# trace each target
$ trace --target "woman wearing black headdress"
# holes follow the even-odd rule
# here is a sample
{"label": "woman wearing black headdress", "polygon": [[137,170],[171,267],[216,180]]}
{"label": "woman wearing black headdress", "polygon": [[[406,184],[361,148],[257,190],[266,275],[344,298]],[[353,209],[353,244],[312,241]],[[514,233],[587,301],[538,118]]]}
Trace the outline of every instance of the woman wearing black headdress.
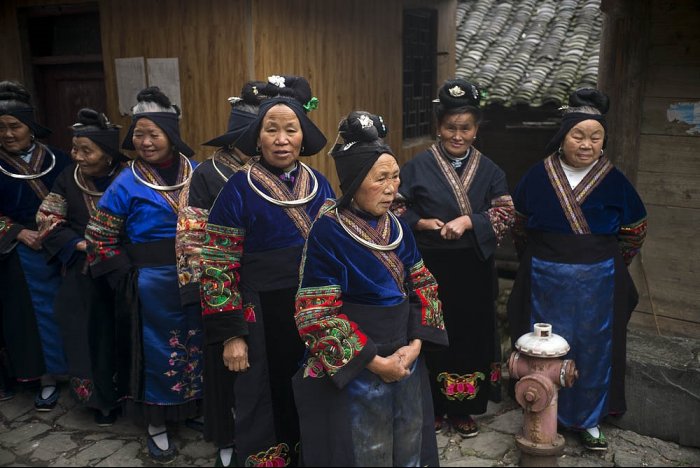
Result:
{"label": "woman wearing black headdress", "polygon": [[181,140],[179,128],[180,111],[157,87],[143,89],[137,96],[138,102],[133,109],[132,123],[121,148],[136,151],[137,157],[128,168],[120,173],[101,198],[86,230],[88,245],[88,259],[93,277],[105,277],[111,286],[117,290],[117,340],[116,345],[119,392],[125,392],[138,403],[138,411],[148,425],[147,445],[150,457],[159,462],[171,462],[176,455],[175,445],[168,438],[166,422],[178,422],[199,416],[202,393],[202,320],[197,310],[183,309],[180,300],[175,253],[175,239],[180,192],[191,176],[195,164],[189,161],[194,151]]}
{"label": "woman wearing black headdress", "polygon": [[[60,269],[58,264],[46,265],[45,253],[35,219],[40,204],[50,192],[57,177],[70,162],[68,155],[61,151],[43,144],[37,140],[49,135],[51,131],[36,122],[30,95],[19,82],[3,81],[0,85],[0,304],[4,342],[9,359],[8,371],[11,376],[21,381],[41,380],[41,389],[35,400],[35,408],[40,411],[49,411],[57,404],[59,393],[54,376],[66,374],[67,370],[62,341],[55,320],[53,306],[55,293],[60,283]],[[13,397],[10,378],[0,376],[0,388],[4,382],[7,387],[1,390],[0,400]]]}
{"label": "woman wearing black headdress", "polygon": [[439,283],[450,347],[426,355],[431,378],[435,411],[435,432],[443,431],[445,414],[454,430],[462,437],[472,437],[478,435],[478,428],[472,416],[486,412],[492,381],[500,380],[500,363],[495,362],[495,302],[497,287],[494,253],[498,243],[513,222],[513,207],[504,172],[474,146],[482,116],[479,91],[476,86],[461,79],[448,80],[441,88],[436,109],[439,141],[428,150],[419,154],[402,168],[400,194],[408,207],[402,216],[414,230],[417,242],[426,264]]}
{"label": "woman wearing black headdress", "polygon": [[314,155],[326,145],[326,138],[305,113],[316,105],[308,82],[303,76],[271,76],[263,94],[270,97],[262,102],[258,116],[250,125],[237,146],[246,154],[261,154],[244,169],[233,175],[221,191],[211,210],[206,228],[207,238],[202,250],[203,268],[201,287],[203,312],[208,324],[208,342],[223,342],[223,363],[230,371],[239,372],[235,385],[235,438],[238,461],[242,466],[258,466],[262,464],[295,463],[299,436],[298,422],[291,385],[291,378],[298,368],[304,351],[294,324],[294,298],[299,279],[299,267],[303,247],[312,223],[325,200],[335,195],[324,176],[301,162],[298,157]]}
{"label": "woman wearing black headdress", "polygon": [[[200,291],[201,265],[201,251],[205,236],[205,228],[210,209],[224,185],[232,175],[244,169],[252,156],[244,153],[237,147],[238,142],[256,116],[266,82],[251,81],[245,84],[239,97],[229,98],[231,109],[226,133],[203,144],[218,147],[211,157],[197,166],[189,183],[183,188],[180,198],[176,244],[181,300],[184,307],[194,307],[201,313]],[[205,314],[203,318],[204,332],[204,372],[205,380],[203,401],[204,431],[205,440],[213,441],[220,449],[218,463],[222,466],[229,466],[232,460],[234,439],[233,390],[236,373],[230,371],[222,364],[223,344],[218,338],[215,316]]]}
{"label": "woman wearing black headdress", "polygon": [[552,324],[554,332],[564,337],[572,348],[567,358],[574,359],[579,370],[579,377],[574,387],[559,390],[558,419],[562,426],[580,430],[584,447],[593,450],[606,450],[607,442],[598,425],[607,414],[621,414],[626,410],[624,393],[626,326],[638,300],[637,292],[626,267],[641,248],[647,230],[646,209],[634,187],[604,154],[607,137],[607,127],[604,115],[609,107],[609,98],[597,89],[583,88],[571,94],[559,131],[545,149],[547,157],[528,171],[515,189],[514,199],[517,216],[512,235],[520,256],[520,265],[508,304],[509,323],[513,342],[531,330],[534,323],[541,322]]}
{"label": "woman wearing black headdress", "polygon": [[86,253],[87,243],[84,237],[85,228],[102,194],[119,173],[127,159],[119,150],[119,127],[110,123],[105,115],[94,110],[85,108],[78,112],[78,121],[73,126],[73,147],[71,153],[74,163],[60,174],[51,191],[40,206],[37,219],[44,246],[52,261],[62,265],[63,280],[56,296],[55,311],[64,341],[71,387],[78,400],[95,411],[95,422],[101,426],[111,425],[115,419],[118,396],[113,381],[115,369],[113,364],[114,296],[104,279],[92,279],[88,274]]}
{"label": "woman wearing black headdress", "polygon": [[389,211],[399,186],[399,167],[391,149],[382,141],[387,129],[380,116],[355,110],[342,121],[338,132],[345,142],[335,146],[331,153],[335,160],[343,194],[339,200],[327,202],[313,226],[306,245],[295,315],[298,330],[307,347],[307,358],[303,368],[293,377],[302,433],[302,461],[307,466],[438,466],[438,458],[428,377],[421,351],[424,344],[447,345],[447,339],[435,280],[424,265],[412,234],[405,224]]}

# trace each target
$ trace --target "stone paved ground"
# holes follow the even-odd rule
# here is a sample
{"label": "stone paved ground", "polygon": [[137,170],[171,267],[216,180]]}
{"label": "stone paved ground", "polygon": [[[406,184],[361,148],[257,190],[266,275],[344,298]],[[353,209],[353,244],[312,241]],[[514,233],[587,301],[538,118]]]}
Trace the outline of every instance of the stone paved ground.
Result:
{"label": "stone paved ground", "polygon": [[[142,430],[123,417],[112,428],[100,428],[95,426],[90,412],[80,407],[64,391],[56,410],[46,413],[34,412],[32,391],[20,393],[12,400],[0,403],[0,466],[155,466],[148,458]],[[521,412],[510,399],[498,404],[490,403],[489,412],[477,418],[482,432],[476,437],[464,440],[450,432],[438,436],[442,466],[517,466],[519,455],[512,436],[521,428],[522,419]],[[604,466],[700,466],[700,449],[686,447],[618,429],[609,424],[602,427],[610,440],[610,450],[602,454],[587,452],[580,444],[574,434],[564,434],[567,441],[564,455],[558,459],[559,466],[573,467]],[[202,441],[200,434],[181,425],[173,431],[173,439],[180,453],[173,466],[213,466],[216,452],[213,446]]]}

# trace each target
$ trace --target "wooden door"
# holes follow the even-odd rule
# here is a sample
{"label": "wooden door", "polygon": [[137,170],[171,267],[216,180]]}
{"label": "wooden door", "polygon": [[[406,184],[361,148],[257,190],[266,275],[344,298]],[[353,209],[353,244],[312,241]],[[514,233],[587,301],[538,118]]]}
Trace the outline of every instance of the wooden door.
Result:
{"label": "wooden door", "polygon": [[106,96],[102,63],[74,63],[70,64],[36,65],[34,73],[38,97],[41,104],[39,114],[42,123],[53,131],[52,135],[46,140],[49,144],[69,152],[71,147],[72,132],[69,127],[76,122],[77,113],[81,108],[88,107],[104,112],[106,108]]}

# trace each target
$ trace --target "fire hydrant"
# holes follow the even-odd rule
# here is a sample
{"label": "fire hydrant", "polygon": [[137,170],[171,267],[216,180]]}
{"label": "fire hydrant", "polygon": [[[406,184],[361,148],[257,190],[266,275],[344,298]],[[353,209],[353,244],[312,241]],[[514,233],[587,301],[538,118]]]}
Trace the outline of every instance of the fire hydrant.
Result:
{"label": "fire hydrant", "polygon": [[515,344],[516,351],[511,354],[508,363],[509,375],[518,381],[515,386],[515,396],[518,403],[524,410],[523,430],[521,434],[516,435],[516,444],[522,452],[521,466],[556,466],[556,457],[563,451],[565,440],[557,431],[558,390],[562,387],[571,387],[579,375],[574,361],[558,359],[568,353],[570,346],[563,337],[552,333],[552,325],[544,323],[535,323],[533,332],[521,336]]}

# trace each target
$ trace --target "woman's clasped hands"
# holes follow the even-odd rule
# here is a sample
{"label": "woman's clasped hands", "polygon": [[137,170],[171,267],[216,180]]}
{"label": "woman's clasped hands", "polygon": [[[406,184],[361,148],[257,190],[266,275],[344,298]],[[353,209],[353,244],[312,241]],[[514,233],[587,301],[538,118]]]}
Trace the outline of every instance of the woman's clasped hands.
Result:
{"label": "woman's clasped hands", "polygon": [[408,344],[398,349],[392,354],[386,357],[376,356],[367,366],[368,370],[376,374],[386,383],[390,383],[397,382],[409,376],[414,363],[420,353],[422,342],[420,339],[414,339]]}

